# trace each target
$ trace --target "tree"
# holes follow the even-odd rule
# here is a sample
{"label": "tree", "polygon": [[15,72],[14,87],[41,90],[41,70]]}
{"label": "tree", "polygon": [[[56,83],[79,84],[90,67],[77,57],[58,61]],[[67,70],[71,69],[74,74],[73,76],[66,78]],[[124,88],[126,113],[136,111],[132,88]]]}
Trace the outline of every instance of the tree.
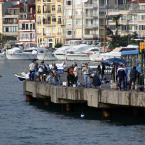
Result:
{"label": "tree", "polygon": [[122,16],[122,14],[118,14],[120,15],[113,16],[113,21],[115,21],[115,28],[116,26],[115,36],[119,35],[118,34],[118,29],[120,25],[119,22],[119,20]]}
{"label": "tree", "polygon": [[118,36],[113,35],[112,40],[111,42],[110,40],[110,43],[109,48],[114,49],[115,47],[124,46],[124,47],[130,44],[134,44],[138,45],[138,42],[133,39],[137,38],[136,35],[137,37],[136,33],[135,31],[135,33],[126,35],[124,36],[116,35]]}
{"label": "tree", "polygon": [[62,47],[62,43],[57,43],[55,46],[55,48],[57,48]]}

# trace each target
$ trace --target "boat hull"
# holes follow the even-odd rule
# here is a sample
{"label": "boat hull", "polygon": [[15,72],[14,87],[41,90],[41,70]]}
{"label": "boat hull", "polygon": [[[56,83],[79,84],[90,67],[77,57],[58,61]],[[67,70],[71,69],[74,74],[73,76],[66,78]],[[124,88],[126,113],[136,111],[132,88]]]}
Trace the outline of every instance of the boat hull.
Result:
{"label": "boat hull", "polygon": [[33,54],[29,54],[19,53],[12,54],[6,53],[6,58],[12,60],[28,60],[37,59],[37,55]]}
{"label": "boat hull", "polygon": [[90,60],[89,55],[85,54],[67,54],[66,57],[67,60],[78,61],[89,61]]}
{"label": "boat hull", "polygon": [[57,60],[57,58],[52,54],[48,53],[44,54],[46,53],[41,53],[39,54],[38,52],[37,57],[37,59],[40,60],[47,60],[45,61],[50,60]]}
{"label": "boat hull", "polygon": [[60,54],[62,55],[58,54],[59,55],[55,54],[53,55],[55,56],[57,60],[66,60],[66,55],[64,54]]}

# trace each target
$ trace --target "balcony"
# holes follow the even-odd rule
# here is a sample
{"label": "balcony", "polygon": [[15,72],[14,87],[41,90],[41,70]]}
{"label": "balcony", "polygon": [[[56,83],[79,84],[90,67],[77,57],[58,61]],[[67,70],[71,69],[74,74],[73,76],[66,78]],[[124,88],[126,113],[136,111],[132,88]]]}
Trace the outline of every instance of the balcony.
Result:
{"label": "balcony", "polygon": [[[51,11],[50,10],[46,10],[42,12],[45,13],[49,13],[50,15]],[[52,12],[53,14],[53,11]]]}
{"label": "balcony", "polygon": [[84,39],[90,39],[97,38],[96,36],[95,38],[93,34],[85,34],[84,37]]}
{"label": "balcony", "polygon": [[3,21],[3,24],[18,24],[18,21]]}
{"label": "balcony", "polygon": [[94,7],[94,5],[92,4],[84,4],[84,9],[93,9]]}
{"label": "balcony", "polygon": [[4,15],[3,18],[5,19],[6,18],[10,18],[14,19],[15,18],[19,18],[19,15]]}
{"label": "balcony", "polygon": [[93,18],[93,13],[86,13],[85,17],[88,18]]}

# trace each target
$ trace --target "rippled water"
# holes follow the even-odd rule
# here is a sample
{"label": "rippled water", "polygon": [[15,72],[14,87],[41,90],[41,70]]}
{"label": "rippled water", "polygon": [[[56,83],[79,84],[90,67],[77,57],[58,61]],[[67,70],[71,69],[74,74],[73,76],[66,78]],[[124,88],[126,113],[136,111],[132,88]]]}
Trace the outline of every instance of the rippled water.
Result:
{"label": "rippled water", "polygon": [[0,73],[3,77],[0,80],[0,141],[0,145],[145,145],[145,125],[131,125],[126,126],[113,124],[109,122],[105,122],[96,120],[89,120],[77,119],[72,117],[68,117],[63,115],[48,112],[29,105],[29,104],[25,102],[25,98],[23,95],[23,88],[22,83],[17,80],[18,79],[14,77],[14,73],[23,71],[29,63],[29,61],[0,61]]}

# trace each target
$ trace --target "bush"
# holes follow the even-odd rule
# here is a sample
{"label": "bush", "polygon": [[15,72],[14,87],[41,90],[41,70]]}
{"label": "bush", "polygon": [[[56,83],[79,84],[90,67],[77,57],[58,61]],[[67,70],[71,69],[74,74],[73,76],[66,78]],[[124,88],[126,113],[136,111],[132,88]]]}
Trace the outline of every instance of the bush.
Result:
{"label": "bush", "polygon": [[57,43],[55,46],[55,48],[63,47],[62,46],[62,44],[61,43]]}

